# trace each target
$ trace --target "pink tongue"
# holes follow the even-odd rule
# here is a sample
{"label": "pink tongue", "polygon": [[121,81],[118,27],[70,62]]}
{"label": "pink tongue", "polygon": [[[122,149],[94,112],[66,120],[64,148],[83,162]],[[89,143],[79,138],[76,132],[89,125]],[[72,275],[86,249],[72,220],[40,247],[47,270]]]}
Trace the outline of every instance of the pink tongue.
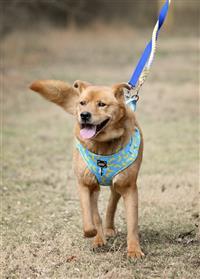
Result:
{"label": "pink tongue", "polygon": [[95,135],[96,131],[96,126],[91,126],[93,127],[87,127],[83,128],[80,130],[80,134],[83,139],[89,139],[93,137]]}

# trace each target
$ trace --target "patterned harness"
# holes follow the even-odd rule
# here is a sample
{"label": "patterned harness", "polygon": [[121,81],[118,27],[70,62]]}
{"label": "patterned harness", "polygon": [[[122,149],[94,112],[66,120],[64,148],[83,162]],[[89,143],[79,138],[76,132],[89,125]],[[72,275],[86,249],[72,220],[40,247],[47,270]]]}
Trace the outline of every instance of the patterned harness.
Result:
{"label": "patterned harness", "polygon": [[138,155],[141,139],[140,133],[138,128],[135,128],[135,131],[131,138],[129,142],[125,147],[115,154],[109,155],[104,156],[93,153],[87,150],[77,139],[76,146],[90,171],[94,174],[99,184],[103,186],[111,186],[113,177],[117,175],[117,174],[125,169],[133,163],[136,159]]}

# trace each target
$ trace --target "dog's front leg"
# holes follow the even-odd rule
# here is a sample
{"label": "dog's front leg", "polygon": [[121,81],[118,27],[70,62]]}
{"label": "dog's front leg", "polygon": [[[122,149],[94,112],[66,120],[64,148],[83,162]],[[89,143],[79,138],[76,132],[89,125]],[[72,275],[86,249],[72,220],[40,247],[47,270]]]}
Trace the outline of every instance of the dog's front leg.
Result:
{"label": "dog's front leg", "polygon": [[127,237],[128,255],[130,257],[136,258],[140,258],[144,256],[144,254],[140,248],[138,232],[138,195],[137,186],[132,184],[130,188],[129,186],[125,191],[123,195],[123,197],[125,205],[127,222],[127,229],[128,233]]}
{"label": "dog's front leg", "polygon": [[122,194],[124,201],[126,213],[127,225],[127,233],[128,231],[127,239],[128,253],[128,257],[136,258],[140,258],[144,256],[144,254],[140,248],[138,232],[138,196],[137,187],[135,183],[133,186],[133,184],[128,187],[124,189],[123,188]]}
{"label": "dog's front leg", "polygon": [[91,198],[92,204],[92,208],[93,220],[95,225],[96,231],[97,229],[97,234],[94,239],[93,244],[93,246],[94,248],[103,246],[106,242],[103,229],[102,222],[98,209],[98,204],[99,190],[95,191],[93,191]]}
{"label": "dog's front leg", "polygon": [[116,235],[116,232],[114,224],[114,219],[117,206],[119,200],[121,196],[120,194],[115,191],[114,187],[111,187],[111,191],[109,200],[106,212],[105,225],[105,233],[107,237],[111,237]]}
{"label": "dog's front leg", "polygon": [[95,227],[94,227],[92,215],[92,211],[91,196],[92,192],[90,188],[82,184],[79,184],[79,188],[80,200],[82,210],[83,222],[84,236],[87,237],[94,237],[97,233],[97,231]]}

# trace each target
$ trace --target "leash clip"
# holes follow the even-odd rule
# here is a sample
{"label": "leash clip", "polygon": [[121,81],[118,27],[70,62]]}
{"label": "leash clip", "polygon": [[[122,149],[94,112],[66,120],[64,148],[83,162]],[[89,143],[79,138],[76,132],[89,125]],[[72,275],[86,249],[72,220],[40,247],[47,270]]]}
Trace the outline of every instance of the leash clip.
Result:
{"label": "leash clip", "polygon": [[127,83],[127,90],[125,94],[125,97],[127,101],[130,99],[131,99],[137,102],[139,99],[139,90],[138,86],[134,86],[129,83]]}
{"label": "leash clip", "polygon": [[[127,91],[125,95],[126,104],[130,106],[133,111],[136,111],[136,106],[139,99],[139,93],[138,95],[139,91],[138,88],[134,86],[131,86],[129,83],[130,89],[128,90]],[[133,91],[133,95],[132,93],[131,91]]]}
{"label": "leash clip", "polygon": [[137,103],[139,99],[139,96],[138,91],[137,93],[133,95],[130,97],[132,101],[136,102]]}

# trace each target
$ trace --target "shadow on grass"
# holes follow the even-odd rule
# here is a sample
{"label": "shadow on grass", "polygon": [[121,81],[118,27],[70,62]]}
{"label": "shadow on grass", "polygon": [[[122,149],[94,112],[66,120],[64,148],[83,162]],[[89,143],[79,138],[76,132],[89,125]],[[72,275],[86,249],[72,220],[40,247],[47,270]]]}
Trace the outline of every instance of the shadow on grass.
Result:
{"label": "shadow on grass", "polygon": [[180,232],[178,229],[175,233],[171,232],[170,234],[169,229],[169,228],[165,230],[159,230],[161,231],[145,228],[145,230],[142,230],[140,234],[140,237],[142,245],[151,244],[178,244],[187,245],[196,244],[198,241],[196,232],[196,228],[192,228],[189,230]]}
{"label": "shadow on grass", "polygon": [[[186,232],[174,234],[170,234],[167,230],[163,230],[157,231],[158,230],[148,229],[146,228],[145,230],[141,230],[140,235],[140,239],[141,245],[143,248],[145,252],[145,254],[148,254],[149,247],[152,246],[161,246],[165,247],[169,245],[175,245],[184,247],[188,246],[197,245],[199,244],[199,241],[197,237],[194,229],[191,230]],[[107,242],[105,246],[98,248],[92,250],[96,253],[101,253],[116,252],[118,251],[126,253],[127,241],[127,233],[125,232],[120,232],[114,237],[107,239]]]}

